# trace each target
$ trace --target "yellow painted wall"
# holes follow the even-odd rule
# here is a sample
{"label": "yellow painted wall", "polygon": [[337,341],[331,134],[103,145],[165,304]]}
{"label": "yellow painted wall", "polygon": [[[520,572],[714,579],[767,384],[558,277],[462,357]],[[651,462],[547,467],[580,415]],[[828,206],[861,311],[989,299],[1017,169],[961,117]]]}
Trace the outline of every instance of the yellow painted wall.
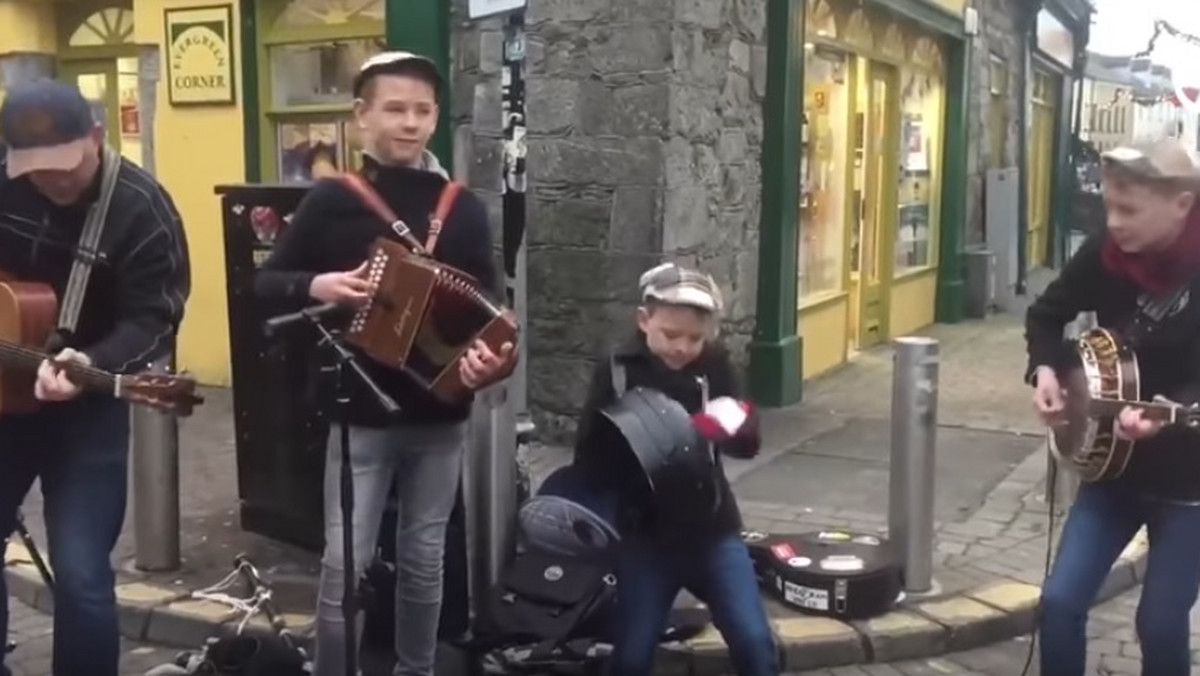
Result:
{"label": "yellow painted wall", "polygon": [[928,3],[953,13],[958,16],[963,16],[965,12],[966,0],[926,0]]}
{"label": "yellow painted wall", "polygon": [[[158,178],[171,193],[182,216],[188,236],[192,269],[192,291],[180,337],[177,360],[179,368],[189,370],[204,384],[228,385],[230,381],[229,331],[226,305],[225,270],[220,202],[213,191],[215,185],[242,182],[245,174],[242,105],[244,97],[239,69],[243,58],[240,47],[239,0],[232,0],[234,33],[233,48],[238,105],[191,107],[171,107],[168,101],[165,52],[158,94],[155,122],[155,169]],[[136,43],[164,45],[164,8],[212,6],[211,0],[134,0]]]}
{"label": "yellow painted wall", "polygon": [[891,290],[890,319],[889,325],[890,337],[902,336],[935,323],[935,305],[937,273],[935,268],[927,271],[894,281]]}
{"label": "yellow painted wall", "polygon": [[848,314],[849,303],[847,297],[843,296],[835,300],[822,303],[799,310],[799,335],[803,337],[802,357],[803,379],[807,380],[845,362],[848,342]]}
{"label": "yellow painted wall", "polygon": [[46,0],[0,0],[0,53],[27,52],[53,54],[56,50],[56,33],[53,3]]}

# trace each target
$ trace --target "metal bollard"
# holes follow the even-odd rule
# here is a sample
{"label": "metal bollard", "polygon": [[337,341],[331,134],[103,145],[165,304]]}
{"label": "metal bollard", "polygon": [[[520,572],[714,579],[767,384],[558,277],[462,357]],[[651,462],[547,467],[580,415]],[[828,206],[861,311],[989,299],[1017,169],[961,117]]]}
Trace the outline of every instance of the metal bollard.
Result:
{"label": "metal bollard", "polygon": [[470,592],[476,618],[486,613],[487,590],[496,584],[515,547],[515,529],[518,497],[517,450],[517,422],[508,380],[489,388],[478,396],[472,413],[469,454],[466,466],[465,490],[468,502],[468,545],[471,564]]}
{"label": "metal bollard", "polygon": [[[135,566],[142,571],[172,571],[180,568],[180,503],[179,478],[178,424],[175,416],[157,411],[145,406],[135,405],[131,411],[131,442],[135,548]],[[162,372],[170,360],[155,365],[154,370]]]}
{"label": "metal bollard", "polygon": [[939,345],[936,340],[924,337],[901,337],[894,341],[894,361],[892,405],[888,523],[889,539],[900,558],[906,592],[923,594],[932,588],[935,482],[935,450],[936,442]]}

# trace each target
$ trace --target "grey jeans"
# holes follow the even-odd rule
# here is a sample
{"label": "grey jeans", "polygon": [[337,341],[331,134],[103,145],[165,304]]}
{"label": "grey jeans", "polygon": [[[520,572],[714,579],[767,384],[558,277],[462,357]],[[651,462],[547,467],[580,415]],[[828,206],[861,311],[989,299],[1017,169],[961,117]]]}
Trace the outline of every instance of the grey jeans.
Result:
{"label": "grey jeans", "polygon": [[[383,429],[351,427],[350,450],[354,486],[353,541],[356,576],[358,580],[374,555],[382,517],[393,478],[396,482],[398,511],[396,542],[397,562],[396,629],[397,676],[432,676],[441,608],[445,536],[461,473],[467,430],[466,424],[395,426]],[[337,428],[330,435],[324,481],[325,546],[318,595],[314,665],[314,676],[345,676],[344,657],[346,634],[342,610],[344,565],[340,483],[341,451]],[[361,615],[357,625],[361,641]]]}

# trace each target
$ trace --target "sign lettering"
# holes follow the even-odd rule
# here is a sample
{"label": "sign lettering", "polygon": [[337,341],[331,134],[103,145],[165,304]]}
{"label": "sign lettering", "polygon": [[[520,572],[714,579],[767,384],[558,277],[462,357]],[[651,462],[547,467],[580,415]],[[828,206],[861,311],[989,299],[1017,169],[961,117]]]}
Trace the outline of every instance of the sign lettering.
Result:
{"label": "sign lettering", "polygon": [[205,7],[165,10],[167,43],[169,99],[172,105],[199,105],[232,104],[237,102],[234,75],[234,41],[231,5],[216,7]]}

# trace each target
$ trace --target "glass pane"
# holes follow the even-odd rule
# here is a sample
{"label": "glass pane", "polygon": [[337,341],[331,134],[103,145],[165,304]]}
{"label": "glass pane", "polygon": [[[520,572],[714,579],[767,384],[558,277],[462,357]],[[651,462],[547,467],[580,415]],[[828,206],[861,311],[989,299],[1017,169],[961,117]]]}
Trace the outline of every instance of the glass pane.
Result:
{"label": "glass pane", "polygon": [[[932,264],[932,238],[936,212],[937,188],[935,182],[941,144],[941,117],[943,89],[942,82],[931,72],[912,69],[901,70],[901,171],[899,177],[899,209],[894,253],[896,275]],[[1004,115],[1005,98],[995,97],[999,104],[991,108],[993,131],[993,153],[1002,152],[1005,128]]]}
{"label": "glass pane", "polygon": [[276,22],[276,26],[334,25],[343,24],[356,19],[371,19],[380,21],[384,20],[384,0],[291,0]]}
{"label": "glass pane", "polygon": [[338,123],[330,121],[314,122],[294,122],[290,121],[277,124],[279,153],[278,174],[280,182],[302,182],[314,180],[338,171],[340,138]]}
{"label": "glass pane", "polygon": [[270,48],[270,65],[274,108],[284,108],[311,105],[349,104],[352,99],[352,82],[364,60],[384,50],[382,38],[323,43],[274,46]]}
{"label": "glass pane", "polygon": [[97,123],[107,128],[106,114],[107,110],[106,99],[108,92],[106,75],[102,73],[89,73],[76,76],[76,83],[81,92],[92,108],[93,116]]}
{"label": "glass pane", "polygon": [[356,171],[362,168],[362,162],[363,150],[360,133],[357,124],[352,120],[342,124],[342,136],[345,153],[341,165],[348,171]]}
{"label": "glass pane", "polygon": [[873,152],[873,189],[871,199],[873,203],[873,220],[864,231],[863,246],[863,264],[868,282],[873,283],[880,281],[882,267],[880,239],[887,234],[880,231],[885,218],[884,213],[883,186],[888,176],[888,163],[896,160],[885,150],[888,137],[888,116],[889,82],[885,77],[875,73],[871,78],[869,138]]}
{"label": "glass pane", "polygon": [[91,15],[78,26],[68,39],[69,47],[82,47],[123,44],[131,42],[134,30],[134,15],[131,10],[120,8],[107,8]]}
{"label": "glass pane", "polygon": [[848,136],[848,63],[845,54],[814,47],[806,52],[805,103],[805,145],[802,158],[800,225],[799,295],[801,302],[814,300],[820,296],[842,290],[846,219]]}
{"label": "glass pane", "polygon": [[119,150],[124,157],[140,165],[143,159],[141,140],[141,130],[139,109],[138,64],[137,58],[118,58],[117,63],[117,71],[119,98],[119,132],[120,141]]}

